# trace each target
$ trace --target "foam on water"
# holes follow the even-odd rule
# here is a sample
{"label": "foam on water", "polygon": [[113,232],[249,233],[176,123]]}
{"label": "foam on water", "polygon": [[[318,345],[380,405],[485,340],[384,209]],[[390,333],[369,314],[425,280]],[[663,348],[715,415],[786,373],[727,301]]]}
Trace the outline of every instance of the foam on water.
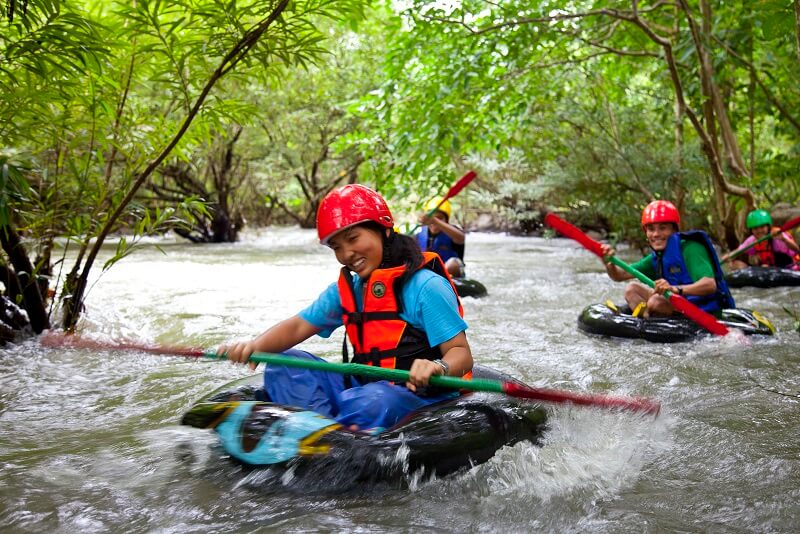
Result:
{"label": "foam on water", "polygon": [[[404,487],[369,488],[360,494],[334,495],[283,491],[299,484],[294,472],[243,471],[222,453],[212,432],[178,426],[179,418],[194,401],[230,381],[250,374],[246,367],[128,351],[43,348],[35,340],[4,348],[0,363],[0,464],[4,483],[0,489],[0,529],[38,531],[253,531],[272,528],[287,531],[402,531],[425,527],[454,532],[618,532],[724,530],[790,532],[795,527],[800,463],[797,366],[800,362],[800,339],[782,308],[800,300],[800,288],[771,291],[745,289],[736,293],[738,304],[765,313],[779,330],[775,338],[752,340],[748,346],[733,337],[667,345],[587,336],[576,330],[577,315],[589,303],[621,299],[623,285],[610,281],[596,258],[569,241],[470,233],[467,250],[467,275],[485,284],[489,297],[464,300],[469,340],[476,360],[537,386],[578,392],[655,397],[663,403],[659,418],[615,410],[549,404],[549,429],[540,445],[522,444],[504,448],[489,462],[432,482],[411,472]],[[159,242],[167,256],[149,244],[93,280],[79,332],[96,340],[211,347],[227,340],[250,337],[308,305],[337,276],[338,266],[330,250],[317,244],[314,230],[279,229],[246,236],[242,243],[201,247],[168,240]],[[313,337],[303,348],[336,361],[342,345],[339,332],[327,340]]]}

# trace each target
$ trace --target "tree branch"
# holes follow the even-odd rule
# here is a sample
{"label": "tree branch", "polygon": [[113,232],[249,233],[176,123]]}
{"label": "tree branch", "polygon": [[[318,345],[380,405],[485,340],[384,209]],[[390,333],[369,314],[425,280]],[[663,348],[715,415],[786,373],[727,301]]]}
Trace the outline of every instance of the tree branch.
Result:
{"label": "tree branch", "polygon": [[280,0],[268,17],[262,20],[244,34],[240,40],[223,58],[201,91],[188,115],[171,140],[158,155],[136,178],[134,182],[115,210],[110,216],[99,233],[87,257],[82,271],[76,282],[73,293],[73,298],[68,301],[63,322],[65,329],[71,330],[76,326],[88,280],[89,272],[107,236],[143,184],[178,144],[199,112],[212,89],[221,78],[241,61],[258,40],[287,7],[289,0]]}
{"label": "tree branch", "polygon": [[[714,35],[714,40],[719,44],[733,57],[743,64],[751,73],[756,83],[761,89],[768,101],[780,111],[781,115],[795,127],[800,133],[800,121],[792,115],[790,111],[778,101],[759,75],[755,66],[749,61],[739,54],[726,43]],[[795,1],[800,5],[800,0]]]}

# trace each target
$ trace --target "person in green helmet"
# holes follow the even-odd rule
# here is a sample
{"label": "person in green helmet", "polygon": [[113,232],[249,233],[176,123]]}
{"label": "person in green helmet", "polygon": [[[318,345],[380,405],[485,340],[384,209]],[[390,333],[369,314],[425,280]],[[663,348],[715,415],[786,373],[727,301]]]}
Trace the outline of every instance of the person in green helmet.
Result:
{"label": "person in green helmet", "polygon": [[[788,232],[782,232],[779,227],[773,227],[771,215],[764,209],[755,209],[748,214],[746,220],[746,227],[751,231],[751,235],[738,248],[723,259],[732,259],[731,267],[734,270],[751,266],[776,267],[800,270],[800,247]],[[771,233],[769,238],[752,246],[750,245]],[[737,251],[743,251],[743,255],[739,255]],[[738,259],[733,259],[736,255]]]}

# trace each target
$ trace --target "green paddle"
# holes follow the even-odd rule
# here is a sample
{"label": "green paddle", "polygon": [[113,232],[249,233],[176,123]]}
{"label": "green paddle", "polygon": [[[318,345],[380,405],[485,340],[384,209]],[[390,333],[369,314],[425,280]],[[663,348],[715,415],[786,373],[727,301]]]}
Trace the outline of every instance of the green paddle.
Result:
{"label": "green paddle", "polygon": [[[569,403],[579,405],[624,409],[658,415],[661,403],[645,398],[614,396],[598,394],[587,394],[539,388],[533,388],[517,383],[486,379],[467,379],[445,376],[433,376],[430,380],[431,385],[444,388],[505,394],[512,397],[559,403]],[[391,369],[352,363],[336,363],[300,358],[284,355],[264,353],[255,353],[250,356],[249,361],[267,364],[310,369],[341,374],[365,376],[402,383],[409,380],[409,371],[397,369]],[[72,335],[49,334],[41,339],[41,344],[52,347],[71,347],[104,350],[133,350],[155,354],[212,359],[217,360],[227,360],[226,356],[202,349],[147,345],[134,343],[105,343]]]}

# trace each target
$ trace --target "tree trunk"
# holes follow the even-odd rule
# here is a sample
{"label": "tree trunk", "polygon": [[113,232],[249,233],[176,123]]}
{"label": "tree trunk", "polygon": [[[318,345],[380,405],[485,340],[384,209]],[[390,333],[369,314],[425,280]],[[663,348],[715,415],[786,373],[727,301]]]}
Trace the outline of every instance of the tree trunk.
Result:
{"label": "tree trunk", "polygon": [[[684,122],[686,118],[679,101],[677,98],[673,102],[673,115],[674,119],[673,130],[673,138],[674,142],[673,153],[673,164],[676,169],[685,169],[684,155],[685,141],[685,135]],[[683,176],[673,175],[674,191],[674,200],[678,209],[682,211],[686,195],[686,190],[684,183]],[[673,34],[678,36],[680,29],[680,21],[679,12],[676,6],[675,11]]]}
{"label": "tree trunk", "polygon": [[[694,109],[688,105],[678,64],[674,52],[672,40],[659,35],[648,22],[643,19],[635,12],[625,19],[635,24],[654,42],[662,48],[678,106],[681,114],[687,117],[701,141],[701,147],[709,166],[714,191],[717,220],[716,237],[725,241],[730,246],[726,230],[727,222],[735,213],[725,195],[731,195],[743,198],[749,211],[755,204],[755,199],[751,189],[733,184],[726,179],[726,174],[721,161],[719,144],[713,135],[715,125],[719,126],[724,148],[730,156],[730,166],[737,177],[746,176],[746,167],[742,162],[737,142],[726,113],[723,99],[714,79],[710,60],[706,51],[705,37],[694,19],[686,0],[678,0],[677,5],[683,13],[688,25],[700,66],[699,73],[705,97],[700,106],[706,121],[700,119]],[[705,4],[704,12],[710,14],[710,8]],[[710,107],[706,106],[709,96],[713,105]]]}
{"label": "tree trunk", "polygon": [[796,0],[794,1],[796,32],[796,37],[797,49],[798,61],[800,61],[800,0]]}
{"label": "tree trunk", "polygon": [[235,154],[235,146],[243,131],[242,125],[234,125],[233,132],[228,141],[217,150],[212,150],[209,160],[209,169],[212,174],[217,198],[217,204],[213,209],[213,218],[210,224],[211,238],[213,243],[234,242],[238,241],[238,234],[243,225],[243,217],[235,210],[237,209],[233,201],[234,191],[241,186],[242,180],[238,179],[241,175],[239,168],[241,158]]}
{"label": "tree trunk", "polygon": [[[698,76],[700,79],[703,98],[702,109],[705,125],[709,136],[713,143],[714,149],[719,154],[720,148],[717,129],[717,125],[714,114],[713,95],[713,91],[711,87],[709,78],[704,75],[704,64],[708,63],[708,57],[705,50],[702,46],[697,49],[697,53],[700,59],[698,67]],[[703,34],[708,35],[710,31],[710,8],[706,1],[701,1],[702,26]],[[689,17],[688,12],[683,15]]]}
{"label": "tree trunk", "polygon": [[9,278],[15,276],[17,280],[16,285],[12,280],[11,283],[21,290],[23,307],[28,314],[31,326],[37,334],[50,327],[49,320],[44,300],[41,294],[35,271],[19,236],[14,228],[9,225],[0,230],[0,241],[13,269],[7,270]]}
{"label": "tree trunk", "polygon": [[[706,46],[710,46],[709,40],[713,15],[707,0],[700,1],[702,21],[702,33],[698,34],[692,20],[689,21],[699,60],[702,85],[708,91],[713,111],[712,116],[716,121],[722,141],[723,158],[717,157],[718,161],[726,161],[726,166],[738,178],[748,177],[748,172],[733,128],[731,124],[723,96],[715,77],[714,69]],[[726,181],[723,173],[714,180],[714,193],[717,201],[718,221],[717,236],[729,248],[735,248],[739,242],[735,229],[736,213],[732,204],[728,202],[727,193],[745,197],[748,212],[754,207],[754,198],[751,192],[745,188],[736,187]],[[691,20],[691,12],[682,1],[686,17]],[[719,146],[715,139],[715,147],[719,155]],[[742,194],[734,192],[737,188]],[[745,190],[749,195],[744,194]]]}

